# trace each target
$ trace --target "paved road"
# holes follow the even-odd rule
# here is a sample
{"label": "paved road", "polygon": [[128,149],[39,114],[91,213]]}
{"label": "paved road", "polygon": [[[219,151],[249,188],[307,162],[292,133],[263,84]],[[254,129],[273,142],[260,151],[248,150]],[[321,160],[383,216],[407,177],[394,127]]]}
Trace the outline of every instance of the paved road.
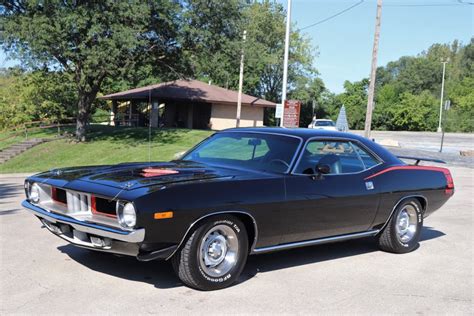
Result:
{"label": "paved road", "polygon": [[[396,155],[400,155],[429,158],[441,159],[451,165],[465,167],[474,167],[474,157],[470,156],[461,156],[459,151],[474,151],[474,134],[462,133],[446,133],[442,153],[439,152],[441,134],[434,132],[415,132],[393,131],[372,131],[371,136],[376,142],[386,145],[394,141],[399,144],[399,147],[386,147]],[[350,131],[356,134],[363,135],[364,131]],[[413,163],[413,161],[406,161],[409,163]]]}
{"label": "paved road", "polygon": [[233,314],[237,313],[296,314],[355,314],[473,314],[473,214],[474,169],[452,167],[457,190],[455,196],[441,209],[426,220],[420,248],[411,254],[397,255],[378,251],[371,239],[317,246],[251,257],[238,285],[224,290],[212,292],[200,292],[182,286],[166,262],[141,263],[132,258],[114,256],[75,248],[41,228],[38,220],[18,206],[23,196],[21,178],[7,177],[0,178],[0,236],[1,258],[0,277],[1,289],[0,314],[77,313],[97,314],[134,313],[163,313]]}
{"label": "paved road", "polygon": [[[371,138],[374,138],[378,142],[385,140],[393,140],[398,141],[401,147],[412,149],[420,149],[430,151],[438,152],[440,148],[441,138],[441,133],[433,132],[417,132],[395,131],[372,131]],[[458,154],[462,150],[474,150],[474,133],[445,133],[443,148],[443,152],[447,153]],[[364,131],[352,131],[357,134],[363,135]]]}

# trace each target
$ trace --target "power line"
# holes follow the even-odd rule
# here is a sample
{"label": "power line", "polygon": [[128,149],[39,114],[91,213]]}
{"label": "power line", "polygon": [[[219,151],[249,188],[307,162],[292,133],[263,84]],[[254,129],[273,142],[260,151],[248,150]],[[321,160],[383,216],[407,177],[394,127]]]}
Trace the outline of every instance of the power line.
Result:
{"label": "power line", "polygon": [[404,4],[403,3],[397,4],[386,4],[383,6],[388,7],[430,7],[453,6],[472,5],[474,5],[474,2],[467,2],[464,0],[457,0],[457,3],[435,3],[415,4],[410,3]]}
{"label": "power line", "polygon": [[[386,4],[383,6],[388,7],[435,7],[454,6],[461,6],[461,4],[459,3],[455,3],[447,4],[449,3],[444,4],[440,3],[438,4],[434,4],[435,3],[431,4]],[[464,3],[465,5],[468,3]]]}
{"label": "power line", "polygon": [[[465,2],[465,0],[457,0],[458,3],[444,3],[446,4],[441,3],[435,4],[437,3],[427,4],[386,4],[383,6],[390,7],[436,7],[455,6],[470,5],[474,5],[474,2]],[[309,25],[299,29],[299,31],[307,29],[323,23],[343,14],[348,11],[362,4],[366,0],[362,0],[328,17]]]}
{"label": "power line", "polygon": [[299,29],[299,31],[315,26],[321,24],[334,18],[358,6],[364,2],[366,0],[362,0],[357,3],[354,4],[349,7],[330,16],[314,23],[305,27]]}
{"label": "power line", "polygon": [[440,7],[455,6],[459,7],[461,5],[457,4],[418,4],[420,5],[412,4],[401,4],[399,5],[384,5],[387,7]]}
{"label": "power line", "polygon": [[474,5],[474,2],[467,2],[463,0],[457,0],[460,4],[467,5]]}

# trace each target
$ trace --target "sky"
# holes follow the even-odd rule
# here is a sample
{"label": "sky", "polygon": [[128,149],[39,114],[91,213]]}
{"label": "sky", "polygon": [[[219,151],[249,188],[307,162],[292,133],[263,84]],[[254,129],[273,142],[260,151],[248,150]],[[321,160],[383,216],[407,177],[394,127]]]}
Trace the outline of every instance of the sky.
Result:
{"label": "sky", "polygon": [[[402,56],[419,54],[434,43],[449,43],[456,39],[465,43],[469,42],[474,33],[473,21],[474,15],[474,5],[461,5],[455,0],[384,0],[382,8],[381,29],[378,59],[378,65],[381,66]],[[337,17],[316,26],[303,30],[317,49],[315,64],[327,88],[334,92],[338,93],[343,91],[343,84],[345,80],[356,81],[369,76],[375,26],[376,0],[366,0],[361,4]],[[303,28],[345,9],[361,1],[359,0],[293,0],[291,19],[297,28]],[[287,0],[277,0],[287,8]],[[474,0],[467,0],[463,2],[474,2]]]}
{"label": "sky", "polygon": [[[474,35],[474,5],[462,5],[456,0],[383,0],[378,62],[379,67],[406,55],[417,55],[434,43],[448,43],[457,39],[467,44]],[[356,81],[369,76],[375,24],[376,0],[365,0],[361,4],[342,14],[330,20],[316,26],[302,30],[311,40],[316,49],[315,66],[318,70],[327,88],[333,92],[338,93],[343,91],[343,84],[345,80]],[[296,28],[302,28],[317,22],[360,2],[362,0],[292,0],[292,18]],[[7,67],[19,63],[14,60],[7,60],[5,55],[0,49],[0,67]],[[276,0],[286,7],[287,0]],[[470,2],[474,4],[474,0],[461,0],[461,2]]]}

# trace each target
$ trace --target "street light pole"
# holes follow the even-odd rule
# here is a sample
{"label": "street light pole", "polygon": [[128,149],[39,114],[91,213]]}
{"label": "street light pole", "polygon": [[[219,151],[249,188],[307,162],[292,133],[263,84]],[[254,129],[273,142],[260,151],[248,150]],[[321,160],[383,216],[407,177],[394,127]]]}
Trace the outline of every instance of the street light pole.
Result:
{"label": "street light pole", "polygon": [[284,58],[283,75],[282,96],[281,101],[282,99],[282,116],[280,120],[280,126],[283,127],[284,115],[284,106],[287,94],[287,88],[288,66],[289,44],[290,38],[291,16],[291,0],[288,0],[287,7],[287,19],[286,23],[285,44]]}
{"label": "street light pole", "polygon": [[[244,61],[244,49],[242,46],[241,55],[240,67],[239,76],[239,83],[238,100],[237,105],[236,124],[236,128],[240,127],[241,113],[242,93],[243,85],[243,81]],[[243,43],[245,43],[246,39],[246,30],[244,30],[243,33]]]}
{"label": "street light pole", "polygon": [[442,111],[444,95],[444,89],[445,77],[445,73],[446,63],[448,63],[448,60],[443,60],[445,61],[442,61],[443,66],[442,77],[441,93],[440,100],[440,110],[439,119],[439,123],[438,127],[437,132],[442,132]]}

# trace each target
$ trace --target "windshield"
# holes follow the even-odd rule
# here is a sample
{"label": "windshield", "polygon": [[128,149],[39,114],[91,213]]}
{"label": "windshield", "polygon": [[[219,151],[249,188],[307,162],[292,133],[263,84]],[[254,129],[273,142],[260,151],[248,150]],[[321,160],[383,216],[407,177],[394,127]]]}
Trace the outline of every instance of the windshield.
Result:
{"label": "windshield", "polygon": [[332,121],[316,121],[315,124],[315,126],[335,126],[334,122]]}
{"label": "windshield", "polygon": [[206,140],[182,158],[184,160],[188,160],[203,163],[243,168],[260,171],[283,172],[289,171],[290,165],[300,143],[300,139],[283,135],[266,134],[262,133],[226,132],[215,134]]}

